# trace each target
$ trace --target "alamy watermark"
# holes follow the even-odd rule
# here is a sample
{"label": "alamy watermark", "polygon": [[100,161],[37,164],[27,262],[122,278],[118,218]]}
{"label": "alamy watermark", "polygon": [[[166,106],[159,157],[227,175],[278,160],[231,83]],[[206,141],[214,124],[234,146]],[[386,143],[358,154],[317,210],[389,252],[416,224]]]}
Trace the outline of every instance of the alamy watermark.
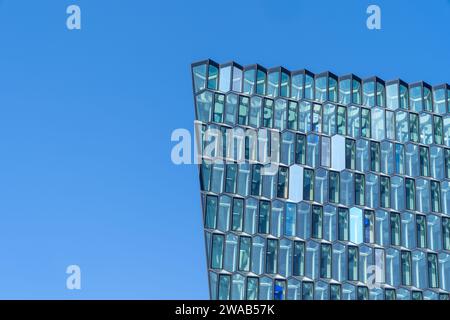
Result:
{"label": "alamy watermark", "polygon": [[81,290],[81,268],[77,265],[69,265],[66,269],[66,274],[70,275],[66,278],[66,288],[69,290]]}
{"label": "alamy watermark", "polygon": [[77,5],[71,5],[67,7],[66,12],[69,16],[67,18],[66,22],[66,26],[68,30],[80,30],[81,28],[81,10],[79,6]]}
{"label": "alamy watermark", "polygon": [[221,130],[216,127],[204,127],[201,122],[195,120],[194,124],[195,140],[193,140],[190,130],[180,128],[174,130],[171,135],[171,141],[177,143],[172,147],[171,154],[171,159],[173,163],[177,165],[186,164],[199,164],[204,163],[208,164],[241,163],[258,163],[262,164],[261,174],[266,175],[273,175],[277,173],[280,160],[280,133],[278,130],[266,129],[245,129],[237,127]]}

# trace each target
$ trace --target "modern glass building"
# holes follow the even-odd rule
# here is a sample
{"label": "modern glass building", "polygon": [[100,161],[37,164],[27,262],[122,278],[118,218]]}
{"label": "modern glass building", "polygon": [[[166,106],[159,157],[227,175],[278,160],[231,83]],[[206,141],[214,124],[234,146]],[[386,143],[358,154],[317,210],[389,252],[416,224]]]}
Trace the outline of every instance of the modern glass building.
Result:
{"label": "modern glass building", "polygon": [[234,62],[222,64],[207,60],[192,64],[197,140],[201,161],[199,165],[210,294],[212,299],[311,299],[354,300],[379,299],[418,300],[425,299],[448,300],[450,289],[450,86],[446,84],[432,86],[424,82],[408,83],[401,80],[385,81],[377,77],[361,79],[353,74],[338,76],[330,72],[315,74],[307,70],[289,71],[282,67],[267,69],[259,65],[241,66]]}

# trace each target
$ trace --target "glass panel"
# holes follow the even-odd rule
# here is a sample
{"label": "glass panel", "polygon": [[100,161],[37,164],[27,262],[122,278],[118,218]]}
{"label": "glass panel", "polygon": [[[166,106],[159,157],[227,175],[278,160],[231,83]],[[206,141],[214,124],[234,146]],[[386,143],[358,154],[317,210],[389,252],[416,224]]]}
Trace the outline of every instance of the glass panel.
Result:
{"label": "glass panel", "polygon": [[278,72],[271,72],[268,77],[267,84],[267,95],[270,97],[277,97],[278,95],[278,89],[280,85],[280,73]]}
{"label": "glass panel", "polygon": [[260,201],[259,210],[259,233],[269,233],[270,215],[270,202],[268,201],[262,200]]}
{"label": "glass panel", "polygon": [[327,77],[325,76],[317,78],[316,77],[315,84],[315,100],[321,102],[325,101],[327,98]]}
{"label": "glass panel", "polygon": [[400,108],[404,109],[408,109],[408,90],[406,86],[402,85],[400,85]]}
{"label": "glass panel", "polygon": [[383,83],[377,82],[377,100],[376,102],[377,106],[384,107],[385,105],[385,87]]}
{"label": "glass panel", "polygon": [[256,71],[255,69],[252,69],[244,71],[244,77],[243,88],[243,92],[247,94],[252,95],[255,93],[255,85]]}
{"label": "glass panel", "polygon": [[260,95],[265,95],[266,89],[266,74],[264,71],[260,70],[258,70],[257,73],[257,80],[256,89],[256,93]]}
{"label": "glass panel", "polygon": [[371,115],[370,110],[365,108],[361,108],[361,136],[366,138],[370,138],[371,136]]}
{"label": "glass panel", "polygon": [[218,200],[217,196],[207,195],[206,199],[205,226],[207,228],[212,229],[216,228],[216,224],[218,205]]}
{"label": "glass panel", "polygon": [[322,222],[323,220],[323,211],[322,207],[317,205],[313,205],[312,208],[312,237],[315,238],[322,238],[322,234],[323,226]]}
{"label": "glass panel", "polygon": [[289,75],[283,72],[281,74],[281,80],[280,95],[284,97],[289,97],[290,92],[289,91]]}
{"label": "glass panel", "polygon": [[213,94],[208,91],[206,91],[196,96],[197,121],[198,120],[202,122],[207,122],[211,121],[212,107]]}
{"label": "glass panel", "polygon": [[223,92],[227,92],[230,90],[231,86],[231,66],[227,66],[225,67],[221,67],[220,70],[220,75],[219,90]]}
{"label": "glass panel", "polygon": [[213,234],[212,239],[212,243],[211,264],[211,268],[216,269],[222,269],[223,265],[223,261],[224,241],[224,236],[222,235],[217,234]]}
{"label": "glass panel", "polygon": [[270,239],[267,240],[266,263],[266,273],[270,274],[274,274],[277,273],[277,269],[278,249],[278,240]]}
{"label": "glass panel", "polygon": [[329,81],[328,96],[328,100],[333,102],[337,102],[337,96],[338,98],[337,89],[337,80],[331,77],[328,77]]}
{"label": "glass panel", "polygon": [[347,79],[339,81],[339,103],[345,105],[349,104],[350,102],[350,79]]}
{"label": "glass panel", "polygon": [[301,241],[296,241],[294,242],[293,261],[293,275],[296,276],[302,276],[304,275],[305,267],[305,243]]}
{"label": "glass panel", "polygon": [[383,109],[377,108],[373,108],[372,111],[372,138],[377,140],[381,140],[385,139],[386,130],[385,129],[385,114]]}
{"label": "glass panel", "polygon": [[194,84],[195,93],[196,93],[206,88],[206,72],[207,68],[206,64],[202,64],[193,68]]}
{"label": "glass panel", "polygon": [[231,277],[228,275],[220,274],[219,277],[219,288],[218,299],[221,300],[228,300],[230,299],[231,283]]}
{"label": "glass panel", "polygon": [[314,79],[311,75],[307,74],[305,76],[305,89],[304,87],[305,98],[308,99],[312,100],[313,98],[314,83]]}
{"label": "glass panel", "polygon": [[346,135],[346,108],[344,107],[338,107],[337,112],[337,134],[344,135]]}
{"label": "glass panel", "polygon": [[288,129],[295,130],[299,129],[298,128],[298,118],[297,120],[298,112],[298,103],[296,102],[289,101],[289,105],[288,110],[289,108],[288,115]]}
{"label": "glass panel", "polygon": [[423,110],[422,95],[422,88],[421,86],[418,86],[410,88],[410,102],[411,110],[418,112],[422,111]]}
{"label": "glass panel", "polygon": [[424,144],[432,144],[433,142],[432,118],[433,117],[429,114],[425,113],[420,115],[420,142]]}
{"label": "glass panel", "polygon": [[331,104],[325,104],[323,107],[323,121],[322,132],[328,135],[332,135],[336,133],[336,110],[335,105]]}
{"label": "glass panel", "polygon": [[304,75],[302,74],[297,74],[292,76],[291,93],[291,98],[298,100],[300,100],[302,97],[303,99],[303,87]]}
{"label": "glass panel", "polygon": [[241,92],[242,90],[242,77],[243,73],[242,70],[236,67],[233,67],[233,79],[232,90],[237,92]]}
{"label": "glass panel", "polygon": [[354,79],[353,78],[352,85],[352,103],[359,104],[361,104],[361,84],[358,80]]}
{"label": "glass panel", "polygon": [[352,281],[357,281],[358,279],[358,248],[356,247],[349,246],[348,249],[348,279]]}
{"label": "glass panel", "polygon": [[446,107],[445,92],[445,88],[440,88],[442,89],[437,89],[433,90],[433,94],[434,110],[437,113],[441,114],[445,114],[446,112]]}
{"label": "glass panel", "polygon": [[239,270],[249,272],[250,270],[250,266],[251,248],[252,244],[251,243],[251,238],[249,237],[240,237],[239,252]]}
{"label": "glass panel", "polygon": [[286,122],[287,116],[287,101],[282,99],[277,99],[275,105],[275,110],[274,119],[275,117],[274,124],[274,128],[279,130],[281,131],[285,129],[286,128],[287,120]]}
{"label": "glass panel", "polygon": [[371,107],[375,106],[375,82],[373,81],[368,81],[370,82],[365,82],[363,85],[363,105],[369,106]]}
{"label": "glass panel", "polygon": [[399,88],[397,82],[386,86],[387,99],[387,108],[389,109],[394,110],[398,109],[399,105]]}

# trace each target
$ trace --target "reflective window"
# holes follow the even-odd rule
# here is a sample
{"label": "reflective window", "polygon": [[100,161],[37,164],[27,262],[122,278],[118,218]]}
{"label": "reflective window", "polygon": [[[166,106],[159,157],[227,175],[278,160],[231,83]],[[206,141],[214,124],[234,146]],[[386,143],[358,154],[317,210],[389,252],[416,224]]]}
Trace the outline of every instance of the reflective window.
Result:
{"label": "reflective window", "polygon": [[206,200],[205,221],[205,227],[211,229],[215,229],[216,227],[216,223],[218,207],[218,200],[217,196],[207,195]]}
{"label": "reflective window", "polygon": [[422,147],[422,146],[419,148],[420,152],[420,175],[423,176],[429,176],[429,149],[426,147]]}
{"label": "reflective window", "polygon": [[380,176],[380,206],[384,208],[389,208],[391,207],[390,202],[390,178],[386,176]]}
{"label": "reflective window", "polygon": [[370,141],[370,155],[371,167],[371,171],[378,172],[380,172],[380,146],[379,142]]}
{"label": "reflective window", "polygon": [[438,280],[438,272],[437,259],[437,255],[433,253],[429,253],[427,254],[428,260],[428,277],[429,287],[434,288],[435,288],[439,287]]}
{"label": "reflective window", "polygon": [[314,283],[312,282],[308,282],[304,281],[303,283],[302,281],[302,300],[313,300],[314,298]]}
{"label": "reflective window", "polygon": [[365,178],[363,174],[356,174],[354,175],[355,179],[355,204],[363,206],[365,203]]}
{"label": "reflective window", "polygon": [[359,104],[361,104],[361,84],[359,80],[353,79],[352,84],[352,103]]}
{"label": "reflective window", "polygon": [[247,282],[246,299],[249,300],[257,300],[259,295],[258,288],[259,290],[259,279],[255,277],[247,277]]}
{"label": "reflective window", "polygon": [[331,104],[325,104],[323,107],[323,113],[322,122],[323,120],[322,128],[322,132],[328,135],[332,135],[336,133],[336,110],[335,105]]}
{"label": "reflective window", "polygon": [[306,136],[302,134],[297,134],[296,137],[295,157],[295,163],[300,164],[305,164],[306,162]]}
{"label": "reflective window", "polygon": [[299,129],[299,131],[304,132],[310,132],[311,130],[311,103],[305,101],[301,101],[299,107],[299,114],[298,118],[299,124],[298,123]]}
{"label": "reflective window", "polygon": [[329,77],[328,80],[329,80],[328,85],[329,85],[328,90],[328,100],[333,102],[337,102],[338,92],[337,94],[338,88],[337,90],[338,83],[337,85],[337,80],[332,77]]}
{"label": "reflective window", "polygon": [[210,64],[208,70],[208,81],[207,85],[208,89],[217,90],[218,88],[218,77],[219,71],[217,67],[213,65]]}
{"label": "reflective window", "polygon": [[345,105],[349,104],[350,102],[350,90],[351,83],[350,79],[346,79],[344,80],[340,80],[339,83],[339,103]]}
{"label": "reflective window", "polygon": [[256,69],[250,69],[244,71],[243,91],[245,93],[251,95],[255,93]]}
{"label": "reflective window", "polygon": [[317,205],[313,205],[312,208],[312,237],[315,238],[322,238],[323,222],[323,209],[322,207]]}
{"label": "reflective window", "polygon": [[241,69],[235,66],[233,68],[233,74],[232,89],[233,91],[240,92],[242,91],[242,81],[243,73]]}
{"label": "reflective window", "polygon": [[248,97],[247,97],[240,97],[239,101],[240,101],[239,105],[238,118],[238,123],[241,125],[248,125],[249,104],[250,100]]}
{"label": "reflective window", "polygon": [[348,241],[349,239],[349,212],[347,208],[339,207],[338,210],[338,240],[344,241]]}
{"label": "reflective window", "polygon": [[301,241],[294,241],[293,260],[293,275],[296,276],[302,276],[304,275],[305,265],[305,243]]}
{"label": "reflective window", "polygon": [[289,176],[289,172],[287,167],[279,167],[278,174],[277,193],[277,197],[280,198],[288,198],[288,184],[289,184],[288,180]]}
{"label": "reflective window", "polygon": [[420,86],[414,86],[416,87],[411,87],[409,92],[410,98],[410,102],[411,110],[418,112],[422,111],[423,110],[422,97],[422,87]]}
{"label": "reflective window", "polygon": [[397,83],[393,83],[386,86],[387,99],[386,97],[387,106],[388,109],[394,110],[398,109],[399,105],[399,87]]}
{"label": "reflective window", "polygon": [[294,74],[293,76],[292,74],[291,87],[291,98],[298,100],[300,100],[302,97],[303,99],[303,87],[304,75],[302,74]]}
{"label": "reflective window", "polygon": [[419,142],[419,119],[418,115],[413,113],[409,113],[409,128],[410,140],[414,142]]}
{"label": "reflective window", "polygon": [[364,82],[363,87],[363,105],[369,106],[371,107],[375,106],[375,82],[373,81],[367,81],[369,82]]}
{"label": "reflective window", "polygon": [[266,273],[270,274],[274,274],[277,273],[277,269],[278,249],[278,240],[270,239],[267,240],[266,259]]}
{"label": "reflective window", "polygon": [[267,96],[275,97],[279,95],[278,92],[279,88],[280,74],[279,72],[271,72],[268,74],[267,89]]}
{"label": "reflective window", "polygon": [[259,204],[259,225],[258,232],[266,234],[269,233],[270,219],[270,203],[269,201],[261,200]]}
{"label": "reflective window", "polygon": [[305,98],[308,99],[312,100],[313,98],[314,84],[314,80],[313,76],[309,75],[310,74],[305,74],[305,83],[304,90]]}
{"label": "reflective window", "polygon": [[376,98],[377,98],[376,102],[377,106],[384,107],[385,105],[385,88],[384,84],[377,81],[377,94]]}
{"label": "reflective window", "polygon": [[370,110],[365,108],[361,108],[361,137],[370,138],[371,136],[371,117]]}
{"label": "reflective window", "polygon": [[220,274],[219,277],[219,285],[218,300],[230,300],[231,282],[231,277],[230,275]]}
{"label": "reflective window", "polygon": [[304,169],[303,186],[303,199],[313,201],[314,199],[314,171],[310,169]]}
{"label": "reflective window", "polygon": [[355,165],[356,157],[355,159],[356,153],[356,145],[355,140],[350,139],[346,139],[345,142],[345,154],[346,164],[346,168],[349,169],[355,170]]}
{"label": "reflective window", "polygon": [[443,245],[445,250],[450,250],[450,218],[447,218],[443,217],[442,220],[442,227],[443,241]]}
{"label": "reflective window", "polygon": [[358,281],[358,247],[348,246],[348,280],[353,281]]}
{"label": "reflective window", "polygon": [[288,112],[288,129],[295,130],[297,130],[298,126],[298,118],[297,120],[298,112],[298,103],[296,102],[289,101]]}
{"label": "reflective window", "polygon": [[268,99],[264,99],[263,118],[263,127],[270,128],[274,127],[273,126],[273,122],[274,106],[273,100]]}
{"label": "reflective window", "polygon": [[331,171],[329,171],[329,201],[333,203],[338,203],[339,201],[339,191],[340,185],[339,176],[339,172]]}
{"label": "reflective window", "polygon": [[441,212],[441,184],[437,181],[431,180],[430,184],[431,186],[431,210],[434,212]]}
{"label": "reflective window", "polygon": [[211,268],[216,269],[222,269],[223,265],[223,261],[224,241],[224,236],[219,234],[213,234],[212,238],[212,242],[211,263]]}
{"label": "reflective window", "polygon": [[393,245],[400,246],[401,242],[401,234],[400,236],[401,225],[400,214],[396,213],[391,213],[390,218],[390,223],[391,229],[390,227],[391,235],[391,244]]}
{"label": "reflective window", "polygon": [[285,73],[286,72],[281,72],[281,80],[280,95],[283,97],[289,97],[290,95],[289,74]]}
{"label": "reflective window", "polygon": [[420,215],[416,215],[416,219],[417,237],[417,247],[422,248],[426,248],[427,246],[426,226],[426,216]]}
{"label": "reflective window", "polygon": [[366,243],[375,243],[375,214],[373,210],[364,210],[364,240],[362,240]]}
{"label": "reflective window", "polygon": [[323,278],[331,278],[332,267],[331,262],[331,245],[322,243],[321,246],[320,270],[320,277]]}
{"label": "reflective window", "polygon": [[335,133],[342,135],[346,135],[346,108],[344,107],[338,107],[337,110],[337,132]]}
{"label": "reflective window", "polygon": [[266,91],[266,74],[264,71],[260,70],[258,70],[257,73],[256,92],[257,94],[261,95],[265,95]]}
{"label": "reflective window", "polygon": [[401,84],[400,87],[400,108],[404,109],[408,109],[408,90],[406,86]]}
{"label": "reflective window", "polygon": [[196,93],[206,88],[206,72],[207,68],[206,64],[202,64],[197,66],[193,67],[194,87],[195,93]]}
{"label": "reflective window", "polygon": [[410,286],[412,284],[411,281],[411,252],[407,251],[401,251],[401,265],[402,281],[402,285]]}
{"label": "reflective window", "polygon": [[312,131],[320,133],[321,131],[321,126],[322,122],[321,117],[322,119],[322,114],[321,109],[322,111],[322,105],[318,104],[314,104],[313,106],[312,123]]}
{"label": "reflective window", "polygon": [[315,79],[315,100],[321,102],[327,100],[327,78],[326,76],[322,76]]}
{"label": "reflective window", "polygon": [[243,220],[244,214],[243,216],[244,204],[244,199],[236,198],[233,199],[232,221],[232,230],[235,231],[242,231],[243,227]]}
{"label": "reflective window", "polygon": [[409,210],[415,210],[415,183],[413,179],[406,178],[405,181],[405,186],[406,204],[406,208]]}
{"label": "reflective window", "polygon": [[435,89],[434,88],[433,93],[434,111],[437,113],[442,114],[446,113],[446,101],[445,96],[446,98],[445,88],[438,88],[440,89]]}
{"label": "reflective window", "polygon": [[250,271],[250,267],[251,247],[251,238],[249,237],[240,237],[239,250],[239,270],[248,272]]}

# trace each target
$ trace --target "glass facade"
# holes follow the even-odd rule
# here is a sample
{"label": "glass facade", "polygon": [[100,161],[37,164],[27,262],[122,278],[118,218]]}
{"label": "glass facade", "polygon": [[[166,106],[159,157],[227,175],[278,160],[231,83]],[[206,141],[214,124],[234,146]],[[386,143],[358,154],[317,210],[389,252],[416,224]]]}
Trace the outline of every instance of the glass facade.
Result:
{"label": "glass facade", "polygon": [[192,64],[192,70],[198,147],[202,160],[199,167],[210,293],[212,299],[282,300],[286,299],[319,300],[385,300],[449,299],[450,277],[450,86],[446,84],[433,87],[424,82],[409,84],[401,80],[384,81],[376,77],[361,79],[354,75],[337,76],[329,72],[314,74],[308,70],[290,71],[281,67],[268,69],[258,65],[243,67],[233,62],[221,65],[208,60]]}

